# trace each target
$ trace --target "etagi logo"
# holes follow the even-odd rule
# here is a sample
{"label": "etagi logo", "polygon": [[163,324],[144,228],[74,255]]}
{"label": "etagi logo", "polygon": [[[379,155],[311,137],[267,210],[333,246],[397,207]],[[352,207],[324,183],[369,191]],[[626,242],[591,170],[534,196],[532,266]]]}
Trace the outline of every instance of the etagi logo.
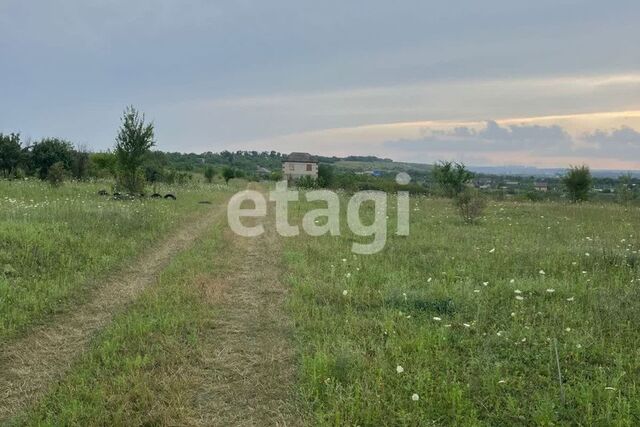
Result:
{"label": "etagi logo", "polygon": [[[349,230],[357,236],[373,237],[372,242],[366,244],[353,242],[351,250],[355,253],[364,255],[377,253],[383,249],[386,244],[387,234],[387,193],[380,191],[363,191],[355,193],[348,201],[346,218]],[[321,236],[327,234],[334,236],[340,236],[340,198],[335,192],[328,190],[316,190],[303,193],[308,202],[324,201],[327,207],[308,211],[303,218],[301,227],[308,236]],[[227,209],[228,224],[236,234],[246,237],[257,237],[264,233],[264,225],[244,226],[241,221],[241,217],[265,217],[267,213],[267,201],[262,193],[252,190],[245,190],[235,194],[230,200]],[[288,189],[286,180],[276,184],[275,191],[269,191],[269,201],[275,202],[275,226],[278,234],[285,237],[296,236],[300,233],[299,227],[288,223],[288,212],[289,202],[299,202],[299,191]],[[396,235],[409,236],[409,191],[398,191],[396,195],[397,203],[397,221]],[[367,202],[372,202],[374,209],[373,221],[369,224],[363,223],[360,213],[362,205]],[[410,176],[403,172],[396,175],[396,182],[401,185],[407,185],[410,181]],[[252,201],[253,208],[241,208],[244,201]],[[326,218],[326,222],[318,226],[319,218]]]}

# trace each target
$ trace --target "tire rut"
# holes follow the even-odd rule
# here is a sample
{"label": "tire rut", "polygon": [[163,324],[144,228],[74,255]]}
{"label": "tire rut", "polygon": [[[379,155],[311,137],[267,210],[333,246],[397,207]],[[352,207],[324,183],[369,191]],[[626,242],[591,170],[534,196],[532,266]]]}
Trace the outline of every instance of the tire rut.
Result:
{"label": "tire rut", "polygon": [[76,309],[54,316],[47,324],[36,326],[24,336],[4,343],[0,350],[0,424],[8,421],[32,404],[47,391],[50,386],[61,379],[69,370],[74,362],[87,348],[93,336],[110,322],[114,315],[132,301],[147,287],[153,284],[158,276],[175,255],[191,246],[197,238],[222,217],[226,203],[221,207],[209,210],[188,224],[175,231],[170,237],[160,242],[157,249],[144,253],[131,265],[119,271],[116,276],[107,280],[91,291],[86,303],[82,303]]}

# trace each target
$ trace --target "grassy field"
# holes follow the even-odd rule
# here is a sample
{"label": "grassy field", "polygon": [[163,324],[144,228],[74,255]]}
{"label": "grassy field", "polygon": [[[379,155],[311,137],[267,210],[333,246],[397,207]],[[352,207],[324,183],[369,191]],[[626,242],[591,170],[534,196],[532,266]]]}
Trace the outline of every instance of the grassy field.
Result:
{"label": "grassy field", "polygon": [[206,289],[198,285],[202,279],[219,273],[220,262],[213,261],[219,255],[221,223],[216,228],[202,237],[193,248],[181,254],[162,272],[156,285],[148,289],[127,311],[119,315],[107,329],[94,339],[92,347],[74,367],[73,371],[36,406],[15,423],[22,425],[181,425],[198,418],[193,405],[189,405],[197,379],[189,376],[185,368],[199,358],[199,333],[215,313],[205,298]]}
{"label": "grassy field", "polygon": [[581,205],[516,203],[491,204],[480,226],[464,225],[448,201],[418,197],[412,201],[411,236],[393,236],[394,210],[389,210],[390,237],[384,252],[369,256],[354,256],[349,249],[354,238],[345,229],[342,237],[288,239],[286,256],[294,293],[289,305],[296,322],[302,392],[317,425],[345,425],[637,425],[640,420],[640,360],[638,320],[640,316],[640,258],[638,254],[639,211],[612,205],[585,204]]}
{"label": "grassy field", "polygon": [[[640,315],[640,258],[639,249],[640,210],[612,204],[525,203],[512,201],[490,203],[480,225],[465,225],[448,200],[420,197],[411,199],[411,233],[408,237],[395,236],[395,199],[389,198],[388,241],[382,253],[366,256],[352,254],[351,242],[371,240],[352,236],[342,219],[342,237],[311,238],[305,235],[252,245],[229,232],[223,220],[200,237],[193,247],[177,255],[140,297],[117,312],[112,322],[98,333],[65,376],[54,383],[41,400],[13,421],[19,425],[198,425],[217,415],[201,413],[222,404],[228,414],[246,411],[255,395],[269,391],[269,383],[258,383],[251,369],[267,370],[269,357],[252,355],[263,365],[244,365],[249,343],[268,342],[274,330],[287,329],[280,317],[265,326],[249,317],[247,289],[267,293],[250,303],[270,305],[264,275],[250,267],[257,258],[263,266],[285,265],[281,280],[290,285],[285,311],[294,324],[295,380],[285,387],[296,391],[300,415],[307,425],[637,425],[640,418],[640,334],[636,325]],[[38,182],[0,182],[0,304],[0,339],[28,332],[35,323],[50,321],[50,313],[64,312],[80,304],[93,286],[208,207],[196,202],[206,199],[218,204],[243,185],[182,187],[177,201],[115,201],[96,196],[99,184],[68,184],[57,190]],[[240,324],[252,328],[240,355],[227,354],[238,389],[208,388],[223,376],[210,357],[233,347],[233,335]],[[245,284],[236,301],[221,302],[230,285]],[[304,203],[289,210],[294,224],[314,205]],[[288,332],[278,338],[278,346],[285,346]],[[362,216],[373,217],[370,205]],[[272,270],[271,282],[281,273]],[[211,389],[226,394],[211,396]]]}
{"label": "grassy field", "polygon": [[65,309],[70,301],[77,301],[92,284],[146,248],[152,248],[154,243],[189,218],[206,208],[197,201],[213,200],[214,192],[224,187],[196,185],[177,189],[178,201],[146,199],[131,201],[118,201],[96,195],[100,188],[109,188],[107,184],[68,183],[57,190],[40,181],[0,181],[0,341],[18,333],[26,327],[43,319],[48,315]]}

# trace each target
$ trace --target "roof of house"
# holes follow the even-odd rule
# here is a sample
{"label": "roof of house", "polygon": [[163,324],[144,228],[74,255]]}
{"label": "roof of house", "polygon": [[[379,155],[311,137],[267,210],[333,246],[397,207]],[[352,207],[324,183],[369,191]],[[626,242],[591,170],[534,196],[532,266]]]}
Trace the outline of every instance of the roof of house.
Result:
{"label": "roof of house", "polygon": [[312,156],[308,153],[300,152],[291,152],[287,157],[285,161],[289,162],[310,163],[317,163],[317,160]]}

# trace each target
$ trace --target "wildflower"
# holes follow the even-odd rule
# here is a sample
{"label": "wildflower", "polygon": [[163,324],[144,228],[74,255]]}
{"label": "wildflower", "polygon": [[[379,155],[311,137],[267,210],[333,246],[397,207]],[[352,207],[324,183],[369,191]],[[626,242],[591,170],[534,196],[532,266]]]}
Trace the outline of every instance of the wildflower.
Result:
{"label": "wildflower", "polygon": [[578,343],[577,345],[576,343],[576,348],[580,349],[581,347],[582,349],[582,345]]}
{"label": "wildflower", "polygon": [[344,257],[342,260],[343,263],[347,261],[346,257],[345,259]]}
{"label": "wildflower", "polygon": [[499,331],[495,334],[500,337],[501,337],[503,333],[502,331]]}
{"label": "wildflower", "polygon": [[515,283],[515,279],[511,279],[510,282],[511,284]]}
{"label": "wildflower", "polygon": [[345,277],[348,278],[352,277],[351,276],[351,273],[349,272],[347,273],[346,273]]}
{"label": "wildflower", "polygon": [[606,390],[610,390],[615,391],[616,389],[616,388],[608,386],[608,387],[603,388]]}
{"label": "wildflower", "polygon": [[482,282],[483,286],[488,286],[489,282]]}
{"label": "wildflower", "polygon": [[439,317],[433,317],[433,320],[436,321],[440,321],[443,320]]}
{"label": "wildflower", "polygon": [[544,275],[547,273],[543,272],[545,271],[541,269],[539,272],[540,275]]}
{"label": "wildflower", "polygon": [[590,255],[590,253],[586,252],[585,255],[587,257],[591,256]]}
{"label": "wildflower", "polygon": [[511,317],[515,317],[516,315],[515,311],[514,313],[513,311],[511,314]]}
{"label": "wildflower", "polygon": [[566,299],[566,300],[570,302],[574,301],[574,297],[573,296]]}
{"label": "wildflower", "polygon": [[463,323],[463,326],[469,328],[471,325],[467,323]]}
{"label": "wildflower", "polygon": [[515,292],[513,293],[520,294],[523,292],[521,290],[517,289],[513,291]]}
{"label": "wildflower", "polygon": [[519,295],[515,297],[517,301],[518,300],[521,301],[525,299],[521,296]]}
{"label": "wildflower", "polygon": [[427,281],[427,283],[430,283],[432,281],[432,277],[429,277]]}
{"label": "wildflower", "polygon": [[506,383],[506,380],[500,380],[499,379],[498,384],[502,384]]}
{"label": "wildflower", "polygon": [[404,368],[400,365],[397,365],[396,370],[397,373],[400,374],[404,372]]}
{"label": "wildflower", "polygon": [[568,326],[565,330],[566,332],[570,332],[571,330],[570,326],[569,328]]}
{"label": "wildflower", "polygon": [[545,292],[551,293],[555,292],[555,289],[551,288],[549,288],[545,290],[547,291]]}
{"label": "wildflower", "polygon": [[419,399],[419,395],[416,393],[414,393],[411,398],[414,401],[418,401]]}
{"label": "wildflower", "polygon": [[343,290],[342,294],[344,295],[342,296],[347,296],[348,294],[348,290],[344,289],[346,290]]}
{"label": "wildflower", "polygon": [[472,292],[476,293],[480,293],[480,290],[478,289],[476,289]]}
{"label": "wildflower", "polygon": [[494,253],[495,252],[495,248],[493,248],[488,252],[490,253]]}

